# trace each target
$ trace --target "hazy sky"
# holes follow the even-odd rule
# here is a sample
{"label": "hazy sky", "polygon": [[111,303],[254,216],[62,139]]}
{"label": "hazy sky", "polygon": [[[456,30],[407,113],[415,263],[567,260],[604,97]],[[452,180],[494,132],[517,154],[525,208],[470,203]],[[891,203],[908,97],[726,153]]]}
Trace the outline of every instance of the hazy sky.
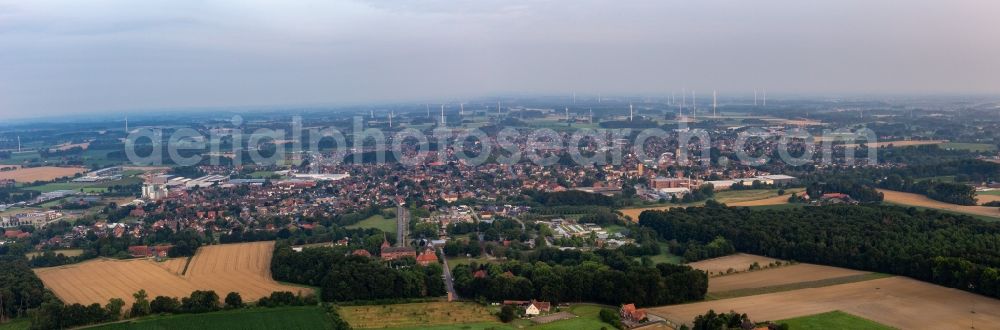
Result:
{"label": "hazy sky", "polygon": [[0,0],[0,118],[193,106],[312,104],[407,101],[443,101],[505,93],[619,93],[664,95],[681,88],[749,94],[754,87],[767,88],[771,98],[793,93],[1000,93],[1000,0],[815,0],[555,1],[483,0],[453,1],[387,0],[355,1],[145,0]]}

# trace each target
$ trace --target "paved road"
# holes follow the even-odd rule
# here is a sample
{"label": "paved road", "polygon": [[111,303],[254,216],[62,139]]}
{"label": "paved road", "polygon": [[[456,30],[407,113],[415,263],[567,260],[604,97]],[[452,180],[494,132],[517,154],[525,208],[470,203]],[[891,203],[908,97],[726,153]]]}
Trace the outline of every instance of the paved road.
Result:
{"label": "paved road", "polygon": [[442,256],[443,266],[443,271],[444,281],[446,286],[446,290],[451,294],[453,300],[457,300],[460,298],[454,288],[453,278],[450,269],[450,267],[444,253],[443,249],[439,247],[438,250]]}

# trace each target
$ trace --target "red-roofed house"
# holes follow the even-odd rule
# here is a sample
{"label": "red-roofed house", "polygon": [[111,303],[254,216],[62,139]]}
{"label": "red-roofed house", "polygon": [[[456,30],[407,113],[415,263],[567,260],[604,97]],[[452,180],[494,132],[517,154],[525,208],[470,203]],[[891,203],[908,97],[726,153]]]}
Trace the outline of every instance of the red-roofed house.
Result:
{"label": "red-roofed house", "polygon": [[633,322],[641,322],[646,319],[646,314],[645,310],[641,309],[637,309],[634,304],[623,304],[620,310],[621,319]]}
{"label": "red-roofed house", "polygon": [[426,266],[432,263],[437,263],[438,259],[436,255],[432,249],[426,249],[425,251],[418,255],[416,259],[417,263],[423,266]]}

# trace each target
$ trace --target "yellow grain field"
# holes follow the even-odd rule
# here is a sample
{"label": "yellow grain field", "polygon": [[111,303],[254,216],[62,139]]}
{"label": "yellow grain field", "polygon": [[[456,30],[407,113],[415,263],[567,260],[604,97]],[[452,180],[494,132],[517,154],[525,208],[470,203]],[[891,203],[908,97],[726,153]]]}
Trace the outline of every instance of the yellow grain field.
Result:
{"label": "yellow grain field", "polygon": [[245,301],[254,301],[275,291],[289,291],[294,293],[311,294],[311,289],[281,284],[273,280],[270,273],[270,264],[274,241],[207,246],[200,249],[192,259],[186,274],[180,275],[186,260],[182,257],[159,263],[150,259],[115,260],[109,259],[98,259],[76,264],[34,270],[48,288],[66,303],[105,303],[112,298],[123,298],[129,305],[134,300],[132,294],[141,289],[146,290],[150,297],[160,296],[185,297],[195,290],[213,290],[222,297],[229,292],[239,292]]}

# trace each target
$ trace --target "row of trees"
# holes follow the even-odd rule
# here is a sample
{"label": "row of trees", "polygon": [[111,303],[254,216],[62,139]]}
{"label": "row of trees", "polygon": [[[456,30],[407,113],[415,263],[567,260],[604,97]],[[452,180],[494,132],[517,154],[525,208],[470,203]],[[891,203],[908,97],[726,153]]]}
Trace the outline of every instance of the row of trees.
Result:
{"label": "row of trees", "polygon": [[480,264],[460,265],[454,267],[453,273],[456,289],[461,296],[489,301],[537,299],[550,302],[591,301],[615,305],[623,303],[634,303],[641,306],[651,306],[678,303],[703,299],[707,289],[707,274],[683,265],[659,264],[654,267],[644,266],[618,251],[610,250],[566,254],[550,248],[544,248],[538,253],[533,253],[524,260],[515,260],[497,264]]}
{"label": "row of trees", "polygon": [[[31,329],[61,329],[106,322],[110,322],[129,317],[140,317],[153,314],[205,313],[227,309],[234,309],[247,307],[239,293],[230,291],[222,301],[215,291],[193,291],[190,296],[179,299],[174,297],[158,296],[150,300],[146,290],[141,290],[133,294],[134,301],[130,308],[125,309],[126,302],[120,298],[112,298],[105,306],[95,303],[86,306],[78,303],[66,305],[49,292],[45,292],[44,301],[31,315]],[[270,296],[261,298],[256,305],[260,307],[303,306],[318,304],[314,296],[297,296],[289,292],[273,292]]]}
{"label": "row of trees", "polygon": [[943,182],[935,180],[920,180],[904,179],[897,175],[892,175],[878,184],[883,188],[926,195],[929,198],[949,203],[963,205],[976,205],[977,203],[975,187],[965,184],[949,182]]}
{"label": "row of trees", "polygon": [[425,267],[416,264],[412,258],[405,258],[390,265],[367,257],[348,255],[346,249],[326,248],[308,248],[300,252],[294,252],[286,242],[279,242],[276,246],[271,266],[272,275],[276,280],[321,287],[321,300],[330,302],[335,301],[348,301],[434,297],[444,295],[445,291],[442,279],[442,268],[437,263]]}
{"label": "row of trees", "polygon": [[903,275],[926,281],[1000,298],[1000,223],[985,222],[968,216],[890,206],[870,205],[843,205],[775,210],[754,210],[746,208],[729,208],[714,202],[708,202],[704,208],[673,209],[666,211],[645,211],[640,216],[640,225],[656,230],[662,238],[683,241],[707,242],[721,236],[730,241],[738,251],[761,254],[777,258]]}

